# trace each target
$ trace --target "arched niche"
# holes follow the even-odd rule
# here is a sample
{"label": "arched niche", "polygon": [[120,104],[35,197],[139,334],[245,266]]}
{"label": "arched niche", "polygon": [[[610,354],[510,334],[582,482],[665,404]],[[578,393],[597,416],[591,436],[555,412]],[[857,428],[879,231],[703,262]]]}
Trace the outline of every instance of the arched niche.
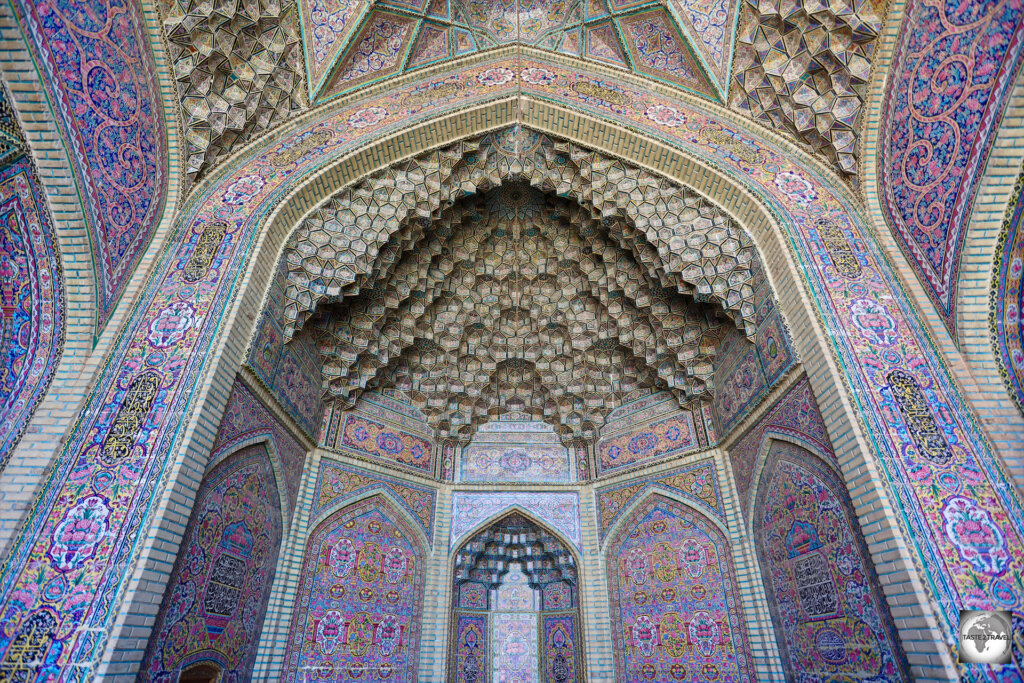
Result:
{"label": "arched niche", "polygon": [[618,527],[605,552],[617,680],[623,682],[703,680],[755,681],[755,677],[729,541],[719,526],[689,506],[659,494],[649,494]]}
{"label": "arched niche", "polygon": [[[847,315],[849,300],[835,265],[852,266],[851,277],[869,279],[878,288],[858,293],[882,301],[897,327],[905,352],[901,364],[912,369],[919,391],[902,374],[892,376],[940,415],[958,447],[948,467],[973,466],[970,496],[956,501],[974,513],[980,500],[990,501],[1001,536],[998,550],[1018,559],[1020,508],[967,406],[894,281],[851,191],[832,181],[817,163],[770,132],[752,127],[729,112],[624,77],[615,90],[632,104],[628,128],[592,97],[569,89],[545,96],[566,82],[595,81],[585,64],[546,63],[556,80],[529,84],[504,65],[511,79],[483,91],[467,89],[463,99],[424,97],[429,71],[386,84],[389,112],[367,109],[369,97],[386,97],[379,88],[309,113],[243,153],[195,189],[157,272],[139,301],[132,324],[97,381],[92,405],[105,409],[86,413],[72,430],[39,504],[31,512],[6,566],[3,614],[18,638],[41,620],[58,622],[38,633],[39,647],[65,666],[84,635],[105,628],[109,634],[102,658],[132,669],[142,657],[137,618],[163,591],[170,566],[165,547],[180,542],[178,513],[169,501],[190,499],[196,488],[192,465],[208,451],[225,400],[224,393],[195,387],[224,387],[243,360],[244,348],[231,340],[248,337],[284,237],[329,191],[417,152],[516,121],[575,139],[635,161],[707,193],[748,228],[758,244],[821,406],[849,487],[862,493],[854,499],[858,516],[873,523],[868,541],[893,550],[879,560],[879,571],[893,578],[886,592],[905,597],[907,616],[920,626],[907,634],[932,675],[949,675],[957,603],[991,607],[995,600],[944,532],[941,517],[923,513],[950,499],[950,495],[911,477],[900,454],[913,445],[903,415],[915,415],[915,403],[893,407],[886,378],[876,373],[879,348]],[[67,624],[38,599],[22,604],[9,596],[36,594],[35,559],[48,553],[53,520],[77,515],[84,495],[78,474],[100,470],[95,445],[139,368],[134,355],[147,348],[148,322],[168,305],[164,292],[183,291],[185,268],[203,282],[190,290],[197,307],[190,334],[162,358],[167,375],[164,392],[137,435],[145,455],[133,480],[118,490],[109,529],[97,558],[85,556],[73,572],[90,583],[75,599],[89,606],[88,618],[65,646],[57,643],[57,633]],[[451,77],[465,86],[509,54],[494,52],[484,65],[467,65]],[[115,545],[117,538],[144,523],[156,532],[140,543]],[[360,111],[390,116],[361,129],[351,125]],[[822,209],[835,224],[819,222],[809,209]],[[117,585],[113,600],[93,586]],[[410,101],[420,102],[414,116],[408,110]]]}
{"label": "arched niche", "polygon": [[769,439],[767,456],[760,473],[751,522],[754,540],[784,669],[789,679],[802,671],[819,671],[830,676],[878,681],[909,680],[909,669],[845,488],[832,468],[808,450],[788,440]]}
{"label": "arched niche", "polygon": [[[274,576],[282,538],[281,499],[273,467],[265,443],[243,447],[216,466],[203,480],[150,642],[140,675],[139,681],[215,680],[240,681],[250,677]],[[220,672],[211,678],[187,678],[189,671],[197,676],[207,670]]]}
{"label": "arched niche", "polygon": [[282,676],[282,680],[385,680],[400,683],[417,681],[426,553],[418,535],[402,515],[383,495],[373,495],[336,511],[314,528],[305,547]]}
{"label": "arched niche", "polygon": [[560,538],[520,512],[514,511],[494,521],[462,544],[454,555],[447,680],[457,683],[502,683],[506,681],[551,681],[557,683],[577,683],[585,680],[578,558]]}

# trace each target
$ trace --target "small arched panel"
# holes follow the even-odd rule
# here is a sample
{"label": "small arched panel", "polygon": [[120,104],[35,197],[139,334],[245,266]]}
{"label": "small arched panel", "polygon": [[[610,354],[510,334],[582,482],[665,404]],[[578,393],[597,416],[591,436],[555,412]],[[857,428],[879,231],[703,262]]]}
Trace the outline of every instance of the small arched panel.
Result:
{"label": "small arched panel", "polygon": [[307,542],[285,662],[283,680],[385,680],[391,683],[403,683],[417,680],[424,580],[425,551],[405,517],[382,496],[376,495],[339,510],[317,526]]}
{"label": "small arched panel", "polygon": [[808,451],[790,442],[773,440],[762,472],[753,517],[754,538],[787,679],[799,672],[813,671],[844,680],[900,681],[908,679],[906,663],[874,571],[844,487],[828,467]]}
{"label": "small arched panel", "polygon": [[[251,673],[281,544],[282,524],[280,497],[270,459],[263,443],[240,449],[205,477],[196,502],[140,674],[140,681],[246,680]],[[208,678],[185,677],[189,671],[197,676],[216,670],[220,673]]]}
{"label": "small arched panel", "polygon": [[607,556],[607,569],[612,615],[613,642],[618,672],[617,680],[623,683],[690,680],[736,682],[754,680],[751,657],[740,605],[729,544],[719,527],[691,507],[654,493],[634,511],[632,518],[624,523],[611,541]]}

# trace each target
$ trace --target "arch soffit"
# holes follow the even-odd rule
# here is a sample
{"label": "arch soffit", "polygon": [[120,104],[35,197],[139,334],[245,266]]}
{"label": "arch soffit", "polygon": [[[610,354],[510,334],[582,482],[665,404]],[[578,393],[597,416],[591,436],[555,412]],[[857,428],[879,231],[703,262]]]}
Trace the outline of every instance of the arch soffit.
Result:
{"label": "arch soffit", "polygon": [[[432,540],[427,535],[422,526],[422,521],[415,518],[411,515],[406,507],[385,484],[379,482],[371,485],[366,489],[331,501],[323,508],[317,511],[307,522],[307,528],[313,528],[340,509],[374,496],[382,496],[400,512],[407,523],[415,529],[424,547],[432,554],[433,550]],[[437,516],[437,506],[435,505],[434,515]]]}
{"label": "arch soffit", "polygon": [[[825,324],[803,277],[794,252],[797,246],[781,224],[786,221],[784,208],[723,172],[707,160],[625,126],[616,131],[625,141],[614,147],[582,139],[579,131],[588,125],[605,126],[613,119],[602,119],[545,101],[505,96],[456,112],[445,112],[387,137],[368,141],[289,181],[272,205],[257,212],[259,228],[255,250],[261,263],[278,263],[295,228],[340,188],[420,154],[520,123],[529,128],[608,154],[672,181],[686,185],[728,213],[753,240],[763,261],[765,275],[778,297],[799,355],[807,359],[812,349],[819,353],[835,386],[837,379],[848,390],[836,392],[844,418],[855,414],[848,382],[840,371],[836,349],[826,343]],[[833,172],[779,136],[759,129],[726,110],[712,112],[754,139],[761,138],[783,148],[809,171],[832,178]],[[287,135],[309,130],[351,101],[346,100],[319,108],[279,131],[272,142],[237,153],[233,159],[244,167],[244,158],[267,152]],[[228,165],[205,181],[207,187],[193,194],[181,217],[185,225],[195,222],[200,196],[211,200],[218,185],[230,181]],[[252,277],[246,298],[261,311],[265,307],[272,275]],[[857,228],[869,225],[846,186],[839,185],[837,194]],[[848,421],[860,454],[872,451],[861,431],[863,420]],[[861,458],[873,481],[883,480],[872,460]],[[543,108],[560,116],[540,118],[528,115]],[[699,111],[710,111],[706,103],[686,102]],[[247,346],[251,348],[258,330],[251,327]],[[801,317],[813,328],[801,335]]]}
{"label": "arch soffit", "polygon": [[[586,568],[582,558],[582,552],[560,532],[528,510],[517,504],[513,505],[498,512],[485,519],[465,533],[453,548],[449,543],[444,589],[449,592],[446,598],[450,601],[454,600],[451,595],[455,564],[458,554],[472,538],[496,523],[512,514],[520,514],[549,534],[555,537],[571,555],[576,565],[577,575],[577,604],[574,609],[579,616],[581,628],[585,628],[583,621],[595,619],[592,609],[584,614],[583,607],[585,592],[580,587],[584,582]],[[446,633],[449,628],[448,620],[455,614],[452,610],[442,610],[442,622]],[[583,651],[582,666],[586,667],[586,648],[584,644]],[[452,665],[446,657],[445,672]]]}
{"label": "arch soffit", "polygon": [[746,496],[747,500],[746,531],[753,534],[754,526],[754,512],[759,492],[767,482],[761,480],[770,474],[765,468],[773,442],[786,442],[801,448],[808,452],[815,460],[817,464],[831,473],[841,482],[845,485],[845,479],[842,474],[819,447],[808,440],[773,429],[768,429],[762,436],[755,462],[755,466],[751,480],[752,485]]}
{"label": "arch soffit", "polygon": [[[146,278],[155,271],[159,253],[172,234],[180,197],[179,168],[181,164],[178,123],[180,119],[176,86],[167,63],[158,3],[154,0],[142,0],[140,16],[152,53],[152,76],[159,112],[165,119],[164,159],[167,182],[149,244],[141,251],[138,263],[102,328],[98,328],[100,294],[97,267],[92,254],[92,236],[70,161],[73,152],[67,148],[48,98],[30,99],[46,89],[41,80],[33,91],[11,91],[11,104],[22,121],[32,121],[32,127],[22,129],[43,191],[60,261],[64,304],[61,348],[50,379],[26,423],[26,428],[16,443],[21,461],[16,488],[23,489],[25,479],[34,481],[26,490],[33,499],[43,494],[50,469],[54,467],[74,429],[72,421],[38,419],[57,410],[76,412],[84,405],[104,374],[104,363],[89,363],[90,359],[104,359],[113,353],[135,306],[145,295],[149,286]],[[37,74],[32,50],[10,4],[3,4],[0,15],[7,23],[0,31],[6,41],[0,72],[16,74],[7,81],[15,84],[24,73]],[[0,533],[0,549],[10,550],[20,528],[28,519],[20,505],[0,515],[6,530]],[[12,487],[14,472],[3,467],[0,473],[0,491]],[[60,151],[55,157],[49,144],[56,142]]]}
{"label": "arch soffit", "polygon": [[689,508],[698,513],[719,530],[731,545],[732,535],[727,525],[713,509],[699,501],[684,497],[669,489],[655,483],[647,486],[636,499],[631,501],[620,513],[605,535],[604,540],[600,542],[599,551],[602,560],[606,559],[613,541],[626,526],[633,522],[636,512],[645,505],[654,497],[660,497],[668,499],[678,505]]}
{"label": "arch soffit", "polygon": [[[291,231],[338,189],[422,153],[519,123],[529,128],[611,155],[673,181],[686,185],[728,213],[752,237],[765,265],[765,276],[780,299],[781,309],[791,328],[798,353],[806,359],[814,349],[827,368],[822,388],[829,384],[841,409],[836,415],[847,424],[860,456],[858,464],[873,483],[876,496],[885,497],[883,478],[874,461],[862,454],[873,452],[861,430],[865,422],[855,412],[848,380],[839,370],[838,355],[824,334],[825,324],[801,273],[795,253],[796,243],[783,226],[788,220],[784,208],[771,198],[761,196],[753,186],[733,178],[711,161],[614,120],[528,96],[516,96],[510,92],[455,112],[440,112],[407,128],[376,139],[369,137],[350,149],[331,155],[326,161],[289,180],[269,206],[265,201],[254,215],[259,226],[254,249],[260,262],[276,264],[283,254]],[[785,149],[787,156],[812,173],[826,178],[855,226],[866,230],[868,223],[850,190],[834,180],[834,172],[796,148],[787,139],[764,130],[726,110],[693,101],[673,91],[672,96],[696,111],[716,116],[755,140]],[[234,161],[241,167],[260,154],[266,154],[286,137],[309,129],[376,94],[369,90],[363,97],[325,105],[280,130],[271,141],[235,154]],[[218,174],[207,179],[205,188],[197,188],[181,215],[184,226],[193,224],[202,207],[201,200],[214,199],[216,190],[231,180],[229,163]],[[620,144],[612,146],[581,138],[586,126],[606,127],[614,121]],[[269,295],[270,275],[250,279],[246,298],[256,307]],[[255,275],[254,258],[246,270]],[[877,247],[869,242],[869,248],[880,258]],[[257,331],[251,328],[250,347]]]}
{"label": "arch soffit", "polygon": [[[892,0],[888,8],[883,29],[876,42],[876,52],[872,61],[870,85],[859,132],[862,148],[860,160],[862,181],[856,193],[869,219],[868,225],[903,281],[911,285],[903,289],[923,316],[927,333],[931,339],[952,340],[953,347],[946,343],[933,345],[953,367],[962,358],[972,369],[972,373],[958,373],[958,381],[977,386],[984,377],[987,383],[1003,386],[996,370],[997,361],[989,344],[970,346],[965,332],[974,324],[988,328],[988,306],[975,311],[966,305],[965,297],[977,296],[969,290],[970,281],[980,279],[988,289],[992,254],[998,239],[1003,216],[994,219],[996,225],[978,224],[979,200],[974,203],[961,255],[964,260],[972,259],[972,254],[981,251],[986,273],[979,276],[969,268],[961,268],[957,282],[956,319],[957,339],[951,339],[948,330],[941,322],[936,305],[919,284],[919,277],[894,239],[884,213],[879,186],[881,179],[879,166],[884,102],[894,57],[899,46],[899,32],[906,15],[907,0]],[[1013,137],[999,145],[1005,136],[1014,135],[1020,128],[1020,118],[1011,114],[1024,104],[1024,71],[1017,74],[1006,103],[1003,117],[992,136],[993,144],[988,163],[977,182],[979,196],[986,192],[999,196],[999,209],[1005,208],[1005,200],[1011,196],[1023,155]],[[1002,166],[1009,162],[1015,172],[1008,174]],[[986,430],[988,420],[981,425]]]}
{"label": "arch soffit", "polygon": [[[453,113],[444,113],[395,134],[357,147],[289,181],[272,206],[257,211],[260,228],[256,250],[261,261],[268,257],[278,264],[296,227],[339,189],[413,157],[472,137],[476,137],[519,123],[528,128],[613,156],[668,180],[687,186],[723,210],[752,238],[762,258],[765,275],[777,296],[781,296],[783,283],[797,295],[806,310],[815,309],[792,252],[794,248],[781,224],[785,219],[784,211],[771,200],[760,196],[753,187],[741,184],[705,159],[627,127],[617,131],[626,141],[614,148],[582,137],[578,132],[586,126],[604,126],[613,121],[527,97],[503,97]],[[275,142],[262,145],[258,152],[265,153],[284,137],[315,126],[341,105],[317,110],[322,116],[313,119],[309,114],[279,133]],[[725,110],[713,112],[755,139],[771,137]],[[840,186],[839,195],[858,227],[867,224],[846,188]],[[258,284],[259,311],[264,308],[271,278],[264,276]],[[818,174],[833,175],[831,171],[810,157],[797,159]],[[199,201],[182,211],[182,223],[194,223]],[[212,178],[204,192],[192,193],[191,201],[201,194],[210,200],[217,186]],[[793,335],[799,353],[806,358],[809,340]],[[785,266],[774,265],[765,255],[777,248]],[[542,109],[559,114],[559,121],[532,116]],[[834,350],[821,347],[838,377]],[[784,316],[792,323],[796,310],[782,302]],[[775,135],[774,144],[791,147],[789,142]],[[539,106],[520,113],[519,108],[536,102]],[[254,326],[249,335],[248,346],[252,345],[257,331]],[[231,178],[223,168],[220,183],[227,183]],[[693,103],[694,109],[707,110],[705,106]],[[243,157],[235,160],[244,166]]]}
{"label": "arch soffit", "polygon": [[[180,206],[182,153],[178,144],[181,113],[175,81],[168,64],[159,3],[154,0],[142,0],[139,15],[142,31],[149,40],[141,49],[150,51],[153,68],[154,102],[165,119],[162,160],[165,164],[166,184],[163,195],[157,198],[159,207],[149,242],[140,253],[139,260],[109,312],[105,324],[99,326],[99,278],[91,250],[96,238],[86,221],[85,198],[80,194],[71,161],[74,151],[68,148],[56,119],[58,115],[49,104],[50,93],[41,101],[27,99],[21,91],[11,91],[11,103],[21,118],[29,117],[34,126],[23,132],[37,168],[44,158],[47,166],[60,165],[59,173],[39,173],[39,181],[45,189],[50,211],[66,215],[70,209],[75,214],[73,219],[53,222],[62,262],[76,267],[65,267],[62,274],[67,293],[77,292],[76,305],[66,311],[67,329],[75,325],[88,329],[89,342],[86,355],[97,356],[114,343],[120,328],[131,312],[130,306],[147,284],[143,276],[148,275],[176,220],[176,214]],[[16,41],[9,58],[1,61],[9,65],[24,63],[36,70],[34,51],[30,48],[11,8],[5,6],[4,14],[9,17],[14,29],[1,31],[8,41]],[[55,160],[48,144],[51,140],[57,143],[62,153]],[[59,186],[66,180],[70,182],[73,198]],[[81,257],[85,257],[88,268],[77,267]],[[7,70],[0,63],[0,71]]]}

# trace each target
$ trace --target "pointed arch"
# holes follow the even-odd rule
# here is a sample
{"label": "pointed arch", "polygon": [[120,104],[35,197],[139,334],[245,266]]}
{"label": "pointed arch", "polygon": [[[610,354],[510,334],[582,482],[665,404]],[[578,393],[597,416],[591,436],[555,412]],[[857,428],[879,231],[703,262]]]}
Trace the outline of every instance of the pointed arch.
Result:
{"label": "pointed arch", "polygon": [[275,440],[269,431],[264,433],[250,435],[232,443],[225,448],[219,450],[207,466],[204,478],[214,471],[237,453],[255,445],[263,445],[266,450],[274,478],[274,482],[280,503],[285,534],[289,534],[294,515],[294,511],[286,489],[284,471],[280,454]]}
{"label": "pointed arch", "polygon": [[[449,553],[453,558],[457,551],[456,543],[460,548],[474,536],[514,512],[522,515],[555,537],[569,549],[577,561],[581,560],[582,549],[579,540],[569,538],[567,534],[550,521],[517,501],[492,513],[482,520],[475,523],[464,532],[460,532],[459,536],[450,540],[449,545]],[[579,513],[578,504],[575,512],[578,524]]]}
{"label": "pointed arch", "polygon": [[[496,681],[499,669],[512,677],[523,675],[528,679],[538,675],[544,680],[562,680],[575,683],[585,680],[585,655],[581,590],[582,578],[582,557],[580,552],[549,524],[517,505],[499,511],[473,528],[449,557],[451,601],[447,662],[447,680],[457,683],[468,683],[479,679],[479,672],[491,671]],[[506,656],[509,641],[518,644],[526,655],[510,659]]]}
{"label": "pointed arch", "polygon": [[656,482],[648,484],[641,493],[622,510],[608,529],[600,546],[601,555],[606,555],[612,540],[624,526],[630,523],[635,512],[646,504],[649,498],[658,496],[672,500],[682,505],[692,508],[704,516],[719,529],[725,538],[729,537],[729,530],[718,511],[692,497],[683,495]]}
{"label": "pointed arch", "polygon": [[[772,443],[776,441],[790,443],[807,451],[817,459],[826,468],[841,479],[842,473],[832,457],[812,440],[795,433],[768,428],[762,436],[758,450],[747,496],[745,509],[752,512],[762,485],[762,477],[766,463],[768,459]],[[752,534],[754,530],[752,513],[747,518],[747,531]]]}
{"label": "pointed arch", "polygon": [[[19,625],[42,605],[20,603],[11,596],[31,594],[35,563],[51,549],[48,521],[68,517],[82,501],[80,477],[98,469],[94,438],[109,430],[109,417],[124,400],[123,390],[139,368],[131,359],[148,346],[148,322],[166,306],[207,227],[224,220],[227,228],[212,261],[194,261],[204,286],[191,290],[197,310],[191,335],[161,357],[166,389],[136,436],[146,454],[137,477],[111,500],[111,527],[101,550],[74,570],[76,576],[95,577],[76,598],[88,617],[62,647],[49,635],[44,646],[62,667],[88,633],[109,632],[104,657],[131,668],[139,659],[140,628],[134,621],[163,590],[169,562],[162,544],[181,539],[172,510],[174,497],[196,490],[189,469],[180,465],[208,452],[213,432],[205,427],[223,409],[224,395],[208,388],[226,386],[242,361],[242,350],[227,339],[249,336],[255,321],[246,319],[266,287],[271,257],[289,229],[323,198],[326,189],[339,187],[419,151],[518,122],[630,159],[671,179],[691,183],[737,217],[755,236],[802,358],[815,358],[811,376],[850,487],[864,491],[855,504],[864,521],[881,507],[895,513],[874,521],[871,542],[890,546],[893,552],[880,560],[880,571],[893,576],[898,594],[914,596],[907,616],[929,625],[918,631],[915,647],[939,667],[952,666],[949,647],[957,617],[951,606],[971,597],[976,575],[969,562],[960,562],[957,541],[943,533],[942,520],[924,513],[950,499],[945,493],[910,479],[899,455],[913,438],[891,415],[891,394],[883,378],[869,376],[877,352],[847,314],[849,289],[827,286],[842,281],[836,265],[879,284],[863,295],[881,299],[905,346],[901,364],[910,368],[917,385],[901,376],[904,386],[931,409],[941,404],[956,463],[976,463],[979,480],[971,499],[961,498],[969,513],[988,514],[977,501],[992,500],[992,523],[1003,534],[999,553],[1016,571],[1024,560],[1020,502],[982,436],[977,420],[897,285],[852,191],[838,183],[820,164],[773,133],[742,122],[730,112],[681,96],[647,90],[624,74],[619,87],[632,104],[626,113],[557,89],[570,77],[580,80],[597,78],[582,71],[570,75],[556,60],[542,63],[554,80],[535,84],[512,76],[505,85],[486,85],[476,76],[502,62],[495,60],[453,74],[464,90],[448,100],[423,99],[417,110],[369,124],[355,115],[381,103],[399,110],[414,88],[431,86],[426,73],[388,83],[388,93],[373,88],[309,113],[239,154],[195,189],[114,352],[97,379],[87,408],[75,423],[4,567],[2,609]],[[144,529],[160,542],[116,543],[130,529]],[[334,138],[310,148],[305,132],[329,131]],[[291,158],[285,168],[273,165],[286,150]],[[704,129],[723,132],[707,139],[698,134]],[[60,615],[55,633],[71,624]],[[112,593],[99,591],[101,585],[117,586]],[[182,426],[182,415],[196,421]]]}
{"label": "pointed arch", "polygon": [[842,479],[831,464],[787,434],[775,439],[765,434],[766,455],[756,488],[758,492],[749,515],[751,531],[784,670],[788,678],[809,667],[835,677],[870,675],[886,681],[910,680],[910,671],[869,552]]}
{"label": "pointed arch", "polygon": [[421,521],[413,517],[406,504],[402,501],[383,483],[377,483],[364,490],[333,500],[315,513],[310,519],[307,526],[314,529],[320,525],[322,521],[331,516],[341,508],[355,505],[365,500],[376,497],[386,500],[394,509],[397,514],[414,530],[414,534],[426,551],[432,547],[432,541],[423,528]]}
{"label": "pointed arch", "polygon": [[629,682],[681,679],[694,667],[705,677],[731,677],[735,680],[754,681],[754,669],[728,536],[721,526],[686,502],[655,493],[644,497],[644,504],[635,508],[611,538],[605,557],[611,607],[612,637],[618,681]]}
{"label": "pointed arch", "polygon": [[419,663],[419,625],[422,615],[428,547],[419,528],[385,492],[375,492],[352,501],[321,520],[309,534],[303,554],[282,677],[298,680],[315,671],[317,676],[370,675],[402,683],[416,682]]}
{"label": "pointed arch", "polygon": [[204,476],[156,622],[140,675],[140,681],[156,681],[177,676],[201,662],[212,662],[233,679],[250,677],[278,564],[284,527],[281,492],[268,447],[262,441],[237,447]]}

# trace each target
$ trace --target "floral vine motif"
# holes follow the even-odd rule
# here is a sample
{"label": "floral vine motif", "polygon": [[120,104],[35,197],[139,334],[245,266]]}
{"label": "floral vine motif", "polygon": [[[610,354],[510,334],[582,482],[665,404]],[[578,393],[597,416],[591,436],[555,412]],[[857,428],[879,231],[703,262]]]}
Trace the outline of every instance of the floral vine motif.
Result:
{"label": "floral vine motif", "polygon": [[116,464],[126,459],[130,454],[140,428],[155,399],[160,383],[160,376],[154,372],[144,372],[132,380],[122,404],[118,410],[110,430],[103,443],[100,455],[101,460],[110,465]]}
{"label": "floral vine motif", "polygon": [[57,123],[68,146],[68,153],[83,200],[97,275],[98,319],[104,325],[152,237],[161,213],[167,186],[165,131],[159,90],[153,75],[156,71],[139,4],[122,0],[100,0],[87,4],[55,2],[14,2],[27,35],[34,41],[44,83],[51,94]]}
{"label": "floral vine motif", "polygon": [[575,447],[577,458],[577,481],[586,481],[590,479],[589,454],[586,444],[576,444]]}
{"label": "floral vine motif", "polygon": [[52,543],[49,553],[55,567],[63,572],[78,568],[84,562],[94,556],[98,545],[109,530],[108,520],[111,512],[106,500],[100,496],[89,496],[70,509],[54,530],[52,537]]}
{"label": "floral vine motif", "polygon": [[840,227],[833,220],[826,218],[815,219],[814,225],[837,272],[847,278],[854,279],[860,276],[862,271],[861,266]]}
{"label": "floral vine motif", "polygon": [[905,371],[898,369],[887,374],[887,381],[894,399],[911,435],[918,447],[921,455],[933,464],[940,465],[948,464],[952,458],[952,453],[945,437],[937,423],[916,379]]}
{"label": "floral vine motif", "polygon": [[227,229],[227,223],[223,221],[216,221],[208,224],[204,227],[192,255],[183,270],[182,278],[185,282],[194,283],[205,277],[211,267],[213,260],[221,245]]}

